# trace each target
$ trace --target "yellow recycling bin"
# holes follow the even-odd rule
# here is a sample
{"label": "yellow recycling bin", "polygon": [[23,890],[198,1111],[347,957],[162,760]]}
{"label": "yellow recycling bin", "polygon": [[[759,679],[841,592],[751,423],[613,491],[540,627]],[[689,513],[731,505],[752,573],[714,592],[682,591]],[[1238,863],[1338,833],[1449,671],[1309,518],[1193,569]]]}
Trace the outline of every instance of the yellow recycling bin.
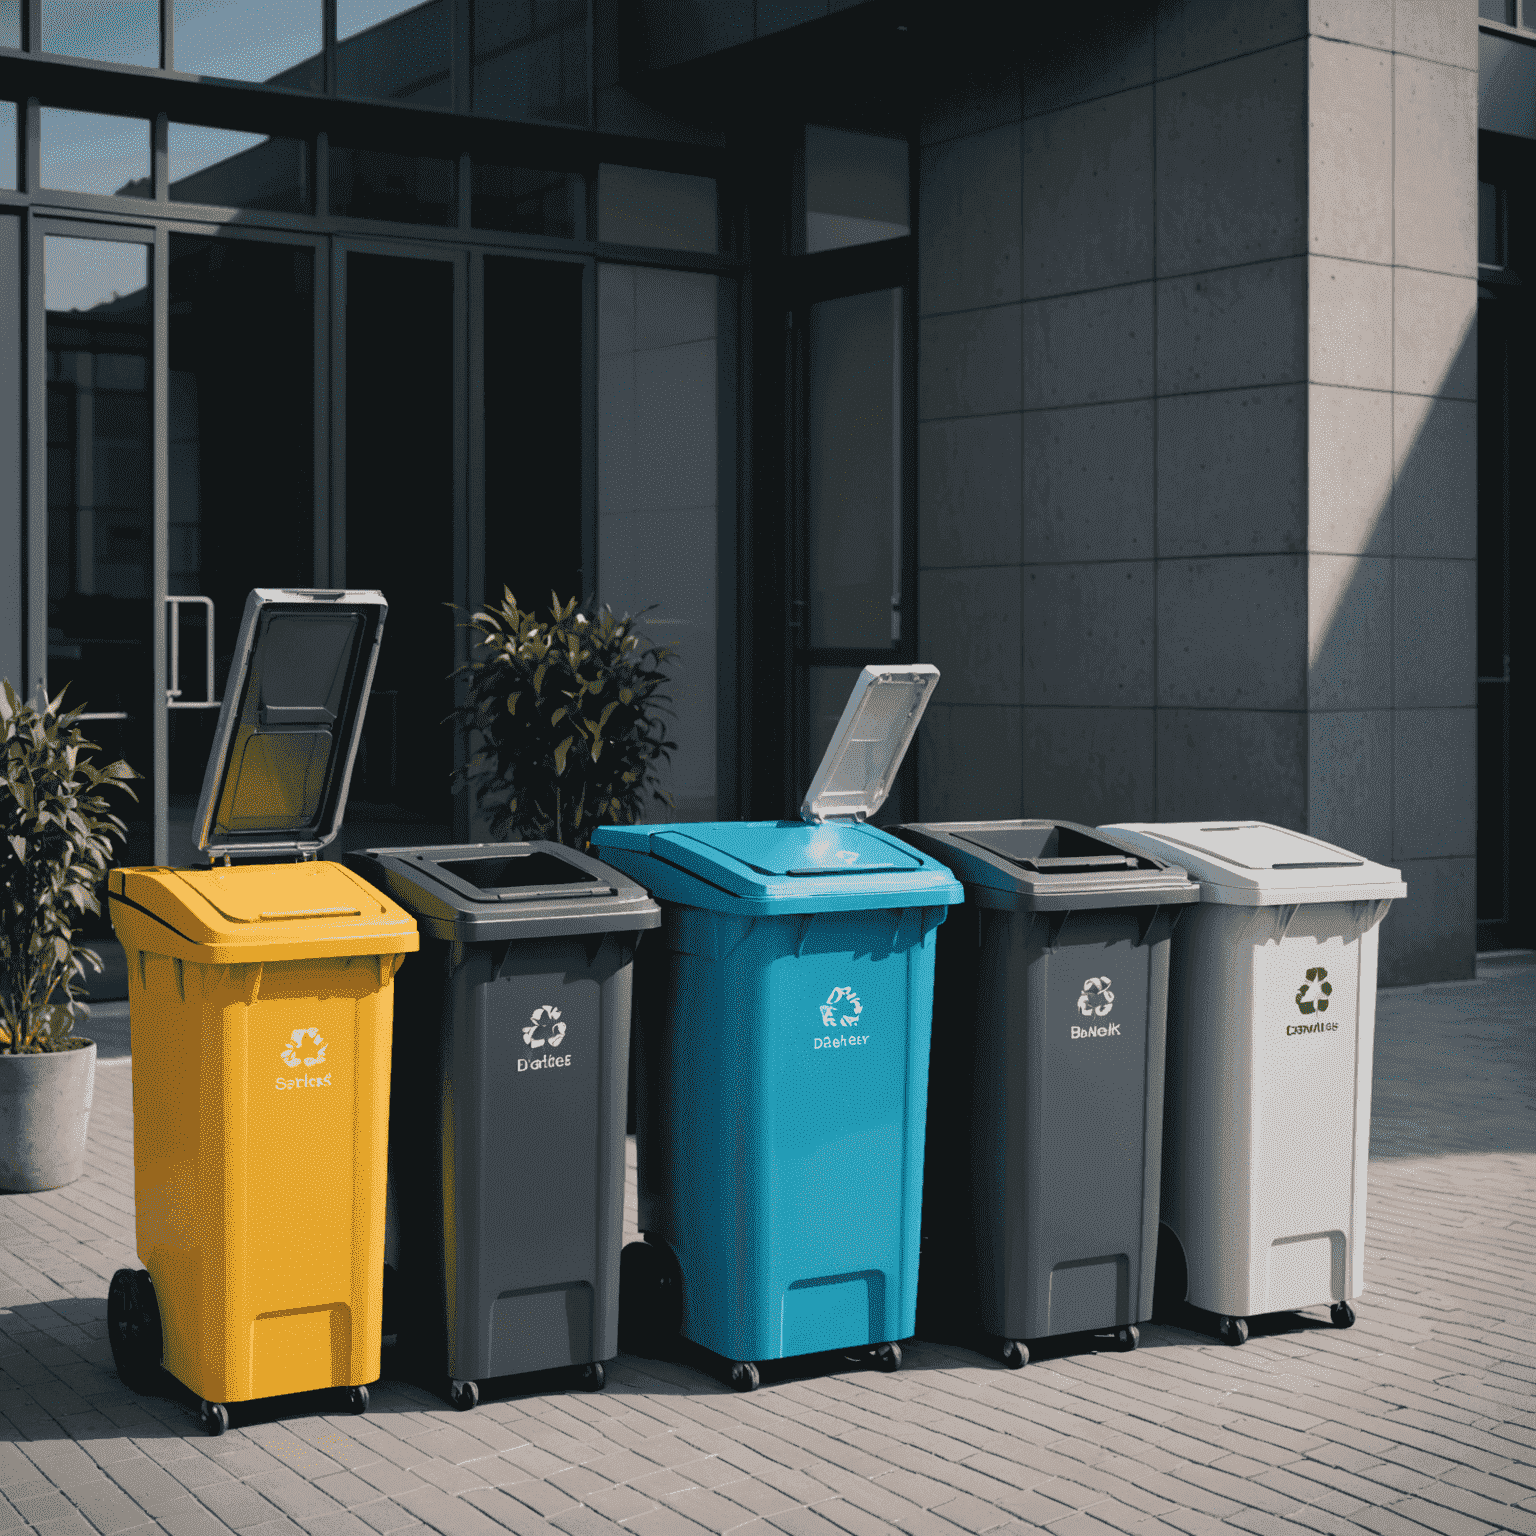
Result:
{"label": "yellow recycling bin", "polygon": [[[393,983],[399,964],[420,942],[412,916],[344,866],[312,857],[336,832],[384,609],[382,598],[309,612],[323,594],[257,592],[248,605],[204,790],[198,842],[226,865],[199,869],[140,868],[112,871],[108,883],[111,918],[129,959],[137,1251],[146,1271],[118,1271],[108,1297],[108,1336],[124,1382],[143,1390],[163,1367],[199,1397],[203,1428],[218,1434],[229,1424],[226,1404],[315,1389],[346,1388],[354,1412],[367,1409],[367,1385],[379,1377]],[[229,853],[288,850],[299,862],[228,865]]]}

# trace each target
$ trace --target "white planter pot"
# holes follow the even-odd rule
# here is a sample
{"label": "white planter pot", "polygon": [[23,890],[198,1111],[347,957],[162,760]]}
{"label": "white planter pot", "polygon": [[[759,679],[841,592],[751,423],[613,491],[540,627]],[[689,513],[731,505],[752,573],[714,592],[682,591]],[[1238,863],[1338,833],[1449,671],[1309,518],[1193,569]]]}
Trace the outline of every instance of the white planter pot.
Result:
{"label": "white planter pot", "polygon": [[82,1048],[59,1052],[14,1055],[0,1050],[0,1192],[40,1191],[59,1187],[78,1179],[82,1171],[89,1114],[93,1099],[97,1046],[89,1041]]}

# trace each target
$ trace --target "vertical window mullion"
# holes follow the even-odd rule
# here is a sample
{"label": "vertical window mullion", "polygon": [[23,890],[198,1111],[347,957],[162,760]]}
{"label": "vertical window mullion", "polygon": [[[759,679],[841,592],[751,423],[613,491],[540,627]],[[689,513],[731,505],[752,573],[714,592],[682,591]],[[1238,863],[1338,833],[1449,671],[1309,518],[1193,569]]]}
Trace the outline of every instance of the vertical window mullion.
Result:
{"label": "vertical window mullion", "polygon": [[160,57],[161,68],[168,70],[174,69],[174,49],[173,38],[174,16],[174,0],[160,0],[160,16],[161,34]]}

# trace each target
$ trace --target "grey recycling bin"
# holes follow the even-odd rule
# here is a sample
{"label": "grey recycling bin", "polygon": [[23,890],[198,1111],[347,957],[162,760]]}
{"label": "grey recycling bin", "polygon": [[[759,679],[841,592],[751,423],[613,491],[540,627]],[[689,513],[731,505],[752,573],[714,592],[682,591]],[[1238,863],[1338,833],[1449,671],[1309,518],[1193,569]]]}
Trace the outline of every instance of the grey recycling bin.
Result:
{"label": "grey recycling bin", "polygon": [[642,931],[660,926],[660,911],[641,886],[594,859],[551,842],[367,850],[348,855],[345,862],[417,917],[421,957],[397,985],[390,1115],[390,1193],[395,1274],[390,1301],[399,1342],[417,1370],[445,1381],[455,1407],[474,1407],[482,1380],[578,1366],[586,1387],[603,1386],[603,1361],[617,1354],[618,1286],[625,1176],[625,1111],[633,959]]}
{"label": "grey recycling bin", "polygon": [[1135,1348],[1139,1323],[1151,1316],[1158,1222],[1169,938],[1185,907],[1199,899],[1199,888],[1180,868],[1077,823],[1029,820],[915,825],[896,828],[897,835],[949,866],[967,894],[939,935],[926,1147],[919,1331],[931,1336],[989,1343],[1011,1367],[1028,1362],[1028,1341],[1073,1334],[1113,1333],[1119,1348]]}

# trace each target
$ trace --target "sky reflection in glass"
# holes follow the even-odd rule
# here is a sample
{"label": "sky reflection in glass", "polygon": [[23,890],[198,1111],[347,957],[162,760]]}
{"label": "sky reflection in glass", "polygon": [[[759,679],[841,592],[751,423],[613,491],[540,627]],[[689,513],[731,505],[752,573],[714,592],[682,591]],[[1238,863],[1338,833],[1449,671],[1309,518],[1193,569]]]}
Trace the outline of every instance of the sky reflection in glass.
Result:
{"label": "sky reflection in glass", "polygon": [[150,131],[148,121],[45,107],[41,109],[41,155],[42,185],[48,189],[143,198],[150,196]]}
{"label": "sky reflection in glass", "polygon": [[41,44],[44,52],[108,62],[155,68],[160,66],[159,0],[41,0]]}
{"label": "sky reflection in glass", "polygon": [[[290,70],[305,78],[280,80],[280,84],[315,89],[320,87],[319,57],[322,46],[322,11],[320,0],[176,0],[174,15],[174,65],[178,71],[244,81],[268,82]],[[314,61],[310,71],[295,71],[295,66]]]}

